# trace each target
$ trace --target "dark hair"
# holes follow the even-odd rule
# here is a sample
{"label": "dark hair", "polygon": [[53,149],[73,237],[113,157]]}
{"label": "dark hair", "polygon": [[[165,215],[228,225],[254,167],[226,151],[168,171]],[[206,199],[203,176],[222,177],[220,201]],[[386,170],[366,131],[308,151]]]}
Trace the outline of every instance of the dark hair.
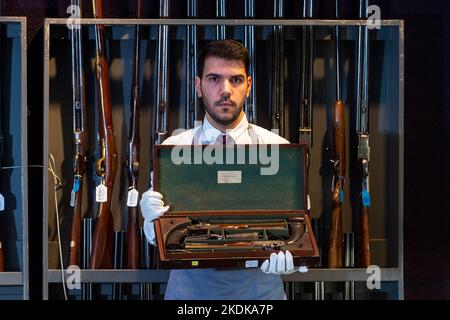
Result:
{"label": "dark hair", "polygon": [[248,49],[244,45],[237,41],[233,40],[225,39],[227,40],[220,40],[209,42],[202,50],[199,57],[198,64],[198,75],[201,79],[202,75],[203,77],[204,65],[207,57],[216,57],[221,58],[227,60],[238,60],[244,63],[246,73],[249,73],[250,58],[249,60]]}

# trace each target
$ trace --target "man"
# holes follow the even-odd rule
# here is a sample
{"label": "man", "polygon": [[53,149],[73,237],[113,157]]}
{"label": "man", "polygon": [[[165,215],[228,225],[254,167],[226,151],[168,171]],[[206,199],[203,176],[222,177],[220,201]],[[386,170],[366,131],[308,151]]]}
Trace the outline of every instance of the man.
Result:
{"label": "man", "polygon": [[[290,142],[276,134],[258,126],[249,124],[243,109],[246,97],[250,94],[252,79],[248,76],[249,64],[248,50],[239,42],[232,40],[222,40],[209,43],[202,52],[199,58],[199,74],[196,78],[195,85],[197,94],[203,101],[205,108],[205,118],[202,125],[166,139],[163,144],[177,145],[222,143],[249,144],[285,144]],[[172,270],[168,281],[165,299],[214,299],[218,300],[255,299],[286,299],[282,281],[279,275],[294,272],[293,259],[289,251],[283,252],[271,254],[270,259],[265,261],[260,269],[230,270],[202,269],[178,270]],[[149,190],[143,194],[140,204],[142,213],[144,217],[144,231],[149,242],[154,244],[155,238],[153,221],[169,210],[169,206],[165,207],[160,193]]]}

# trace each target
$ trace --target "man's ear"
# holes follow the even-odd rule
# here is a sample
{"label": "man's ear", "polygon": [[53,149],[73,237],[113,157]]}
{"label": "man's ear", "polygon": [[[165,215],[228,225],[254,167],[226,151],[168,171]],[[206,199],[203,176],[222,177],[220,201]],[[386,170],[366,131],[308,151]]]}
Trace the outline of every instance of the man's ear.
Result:
{"label": "man's ear", "polygon": [[202,96],[201,84],[201,80],[200,77],[196,76],[195,79],[195,87],[197,94],[197,95],[200,99]]}
{"label": "man's ear", "polygon": [[252,78],[253,77],[249,76],[247,78],[247,87],[248,85],[246,97],[248,98],[250,94],[252,85]]}

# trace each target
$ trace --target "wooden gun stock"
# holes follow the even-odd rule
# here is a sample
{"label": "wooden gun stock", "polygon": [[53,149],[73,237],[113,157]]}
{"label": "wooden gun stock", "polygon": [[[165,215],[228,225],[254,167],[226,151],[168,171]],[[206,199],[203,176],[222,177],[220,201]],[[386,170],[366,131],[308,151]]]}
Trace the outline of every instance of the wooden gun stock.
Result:
{"label": "wooden gun stock", "polygon": [[[100,145],[102,156],[97,163],[97,174],[101,176],[107,189],[107,201],[100,204],[99,213],[94,232],[92,250],[91,255],[90,268],[95,269],[112,267],[112,247],[114,235],[111,205],[112,192],[116,173],[118,160],[112,118],[112,113],[108,72],[108,65],[105,54],[104,25],[95,25],[96,47],[96,61],[95,66],[97,83],[99,126],[99,133]],[[94,18],[103,18],[102,0],[93,0]]]}
{"label": "wooden gun stock", "polygon": [[336,155],[334,164],[335,170],[334,184],[331,196],[332,208],[332,218],[329,244],[328,267],[333,268],[339,268],[343,266],[342,243],[342,207],[343,187],[346,168],[345,145],[344,111],[345,107],[343,101],[337,100],[334,106],[334,147]]}
{"label": "wooden gun stock", "polygon": [[360,243],[360,257],[361,263],[360,261],[361,267],[366,268],[371,265],[370,245],[369,228],[369,212],[368,207],[362,206],[361,211],[360,220],[361,218],[360,225],[360,230],[361,234]]}
{"label": "wooden gun stock", "polygon": [[74,205],[72,222],[71,231],[70,246],[69,261],[69,265],[80,265],[81,239],[81,228],[83,216],[82,208],[83,178],[82,173],[84,172],[85,162],[80,155],[75,156],[75,162],[77,162],[76,169],[77,172],[81,172],[81,174],[76,173],[76,177],[78,186],[78,190],[74,194]]}
{"label": "wooden gun stock", "polygon": [[128,207],[128,221],[126,233],[127,233],[126,237],[126,241],[127,267],[130,269],[140,269],[140,236],[138,218],[138,207]]}

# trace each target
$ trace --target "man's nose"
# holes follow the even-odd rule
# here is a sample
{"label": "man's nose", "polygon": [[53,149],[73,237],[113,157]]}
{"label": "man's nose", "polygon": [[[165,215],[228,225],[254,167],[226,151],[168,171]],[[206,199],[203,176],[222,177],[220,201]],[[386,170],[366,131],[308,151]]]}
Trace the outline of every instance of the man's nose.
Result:
{"label": "man's nose", "polygon": [[220,94],[223,96],[230,96],[232,92],[232,89],[231,84],[229,80],[225,80],[222,82]]}

